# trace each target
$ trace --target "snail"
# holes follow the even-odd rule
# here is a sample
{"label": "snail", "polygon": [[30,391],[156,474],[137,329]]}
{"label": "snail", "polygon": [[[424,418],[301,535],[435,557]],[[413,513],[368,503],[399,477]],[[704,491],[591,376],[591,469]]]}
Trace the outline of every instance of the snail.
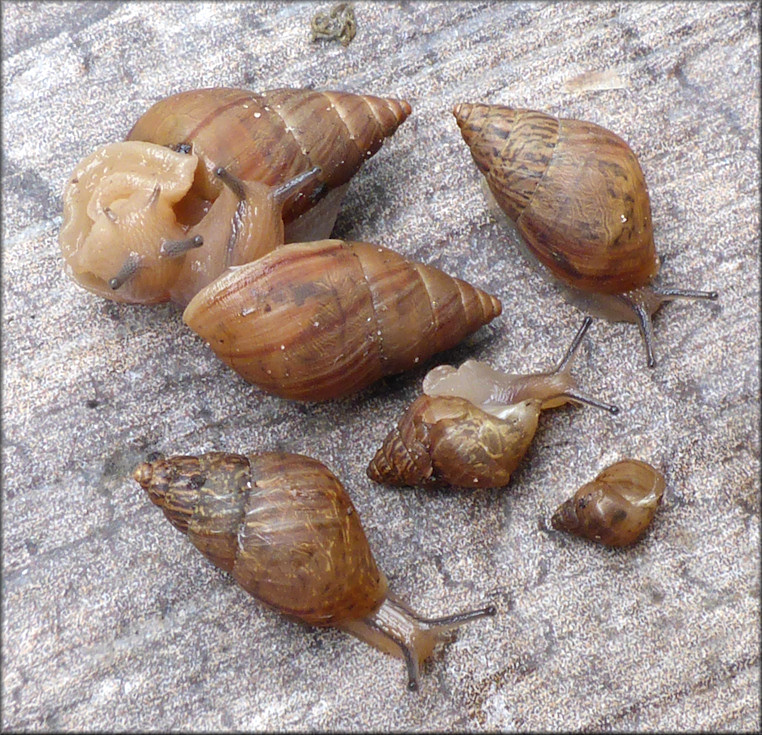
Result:
{"label": "snail", "polygon": [[610,546],[624,546],[632,544],[643,536],[662,500],[665,484],[663,475],[647,463],[638,460],[626,459],[611,465],[598,474],[594,480],[581,487],[575,494],[558,507],[551,519],[551,525],[557,529]]}
{"label": "snail", "polygon": [[434,267],[411,261],[382,246],[360,242],[324,240],[286,245],[253,262],[233,268],[198,293],[186,307],[182,320],[207,342],[216,355],[248,381],[268,392],[292,400],[317,401],[343,397],[362,389],[382,377],[411,369],[436,353],[452,347],[501,312],[500,300]]}
{"label": "snail", "polygon": [[580,394],[569,371],[580,344],[593,319],[586,317],[565,356],[553,371],[545,373],[515,374],[504,373],[476,360],[468,360],[457,369],[447,364],[430,370],[423,382],[423,394],[412,403],[394,428],[389,433],[367,468],[368,477],[375,482],[397,485],[432,487],[447,485],[468,488],[492,488],[505,486],[526,452],[537,430],[540,411],[569,402],[588,404],[616,414],[619,408]]}
{"label": "snail", "polygon": [[593,123],[554,117],[536,111],[513,109],[505,106],[461,103],[453,111],[464,139],[479,170],[484,175],[483,188],[494,211],[498,207],[515,224],[530,262],[562,284],[565,296],[589,313],[611,320],[638,323],[645,345],[648,366],[654,366],[652,314],[665,302],[680,298],[717,299],[716,292],[661,287],[651,284],[661,266],[654,245],[649,196],[638,160],[628,145],[615,134]]}
{"label": "snail", "polygon": [[264,605],[310,625],[340,628],[406,662],[409,689],[418,689],[420,666],[448,632],[468,622],[497,613],[493,606],[439,618],[423,618],[387,592],[387,580],[376,565],[357,513],[341,482],[321,463],[306,456],[285,453],[239,454],[212,452],[199,456],[152,456],[136,468],[134,477],[169,520],[216,566],[231,574],[243,589]]}
{"label": "snail", "polygon": [[215,88],[182,92],[157,102],[135,123],[126,141],[102,146],[78,165],[64,189],[64,220],[59,238],[67,273],[83,287],[109,299],[131,303],[153,303],[170,300],[183,305],[229,266],[250,262],[285,242],[325,238],[330,234],[350,178],[412,112],[406,101],[354,94],[281,88],[259,94],[241,89]]}

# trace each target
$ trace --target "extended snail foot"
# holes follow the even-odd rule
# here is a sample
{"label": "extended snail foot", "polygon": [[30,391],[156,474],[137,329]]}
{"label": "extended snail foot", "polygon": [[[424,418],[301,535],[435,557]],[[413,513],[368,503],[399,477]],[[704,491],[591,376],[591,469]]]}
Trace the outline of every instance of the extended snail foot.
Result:
{"label": "extended snail foot", "polygon": [[420,616],[394,597],[389,594],[379,608],[372,614],[361,620],[346,621],[341,627],[374,646],[404,660],[408,676],[408,690],[418,690],[420,678],[420,666],[431,654],[435,646],[445,638],[447,633],[468,623],[485,617],[494,616],[497,612],[496,606],[490,605],[479,609],[436,618],[428,618]]}

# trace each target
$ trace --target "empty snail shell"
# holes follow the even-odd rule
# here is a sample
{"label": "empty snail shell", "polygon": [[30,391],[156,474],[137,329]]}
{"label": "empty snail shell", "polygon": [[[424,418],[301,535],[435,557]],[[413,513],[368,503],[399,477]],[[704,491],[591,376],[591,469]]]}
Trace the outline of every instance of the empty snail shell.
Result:
{"label": "empty snail shell", "polygon": [[647,463],[638,460],[624,459],[606,468],[591,482],[584,485],[570,498],[560,505],[552,517],[551,523],[554,528],[610,546],[625,546],[634,543],[643,536],[662,500],[665,484],[663,475]]}
{"label": "empty snail shell", "polygon": [[184,92],[160,100],[137,121],[125,142],[105,145],[79,163],[64,190],[64,221],[59,238],[68,274],[87,289],[111,299],[132,303],[154,303],[170,299],[182,305],[229,266],[250,262],[285,242],[328,237],[350,179],[411,113],[406,101],[354,94],[293,89],[277,89],[259,94],[241,89],[213,88]]}
{"label": "empty snail shell", "polygon": [[509,374],[498,371],[483,362],[468,359],[459,369],[446,365],[435,368],[426,375],[423,385],[424,394],[414,401],[386,438],[367,468],[367,475],[374,481],[387,484],[432,487],[443,485],[471,488],[505,486],[526,452],[536,432],[540,411],[569,402],[586,403],[616,414],[617,408],[580,394],[569,371],[574,357],[592,319],[586,316],[565,356],[553,371],[547,373]]}
{"label": "empty snail shell", "polygon": [[532,263],[564,284],[564,294],[586,311],[613,321],[628,321],[638,323],[645,343],[649,367],[655,365],[651,316],[663,302],[681,298],[717,299],[717,293],[660,287],[651,284],[660,267],[654,245],[649,196],[639,162],[627,144],[615,134],[593,123],[553,117],[539,112],[494,105],[462,103],[453,108],[457,123],[487,186],[486,195],[514,222]]}
{"label": "empty snail shell", "polygon": [[496,612],[494,606],[435,619],[422,618],[387,592],[387,579],[376,565],[354,505],[340,482],[322,463],[305,456],[281,453],[247,455],[214,452],[199,456],[152,457],[135,470],[134,477],[169,520],[216,566],[230,573],[245,590],[264,605],[310,625],[338,627],[390,654],[405,660],[411,690],[419,686],[419,667],[449,630]]}
{"label": "empty snail shell", "polygon": [[186,324],[199,334],[222,360],[250,382],[275,395],[296,400],[319,401],[342,397],[363,389],[379,378],[411,369],[436,353],[450,348],[502,312],[498,299],[433,267],[414,262],[389,249],[369,243],[325,240],[286,245],[251,263],[230,270],[196,295],[182,315]]}

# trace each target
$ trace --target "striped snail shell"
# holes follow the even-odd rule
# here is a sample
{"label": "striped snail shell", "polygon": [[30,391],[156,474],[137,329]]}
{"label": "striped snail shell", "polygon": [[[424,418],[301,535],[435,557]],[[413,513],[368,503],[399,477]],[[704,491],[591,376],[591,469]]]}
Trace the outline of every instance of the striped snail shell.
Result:
{"label": "striped snail shell", "polygon": [[586,311],[613,321],[637,322],[643,335],[649,366],[654,366],[652,316],[663,302],[681,298],[716,299],[718,293],[661,287],[651,284],[660,267],[654,244],[649,197],[640,164],[629,146],[612,132],[592,123],[549,116],[540,112],[495,105],[461,103],[453,108],[457,123],[488,188],[484,194],[514,223],[531,262],[564,285],[564,295]]}
{"label": "striped snail shell", "polygon": [[246,380],[277,396],[304,401],[320,401],[342,397],[363,389],[380,378],[411,369],[436,353],[450,348],[502,312],[498,299],[432,266],[411,261],[393,251],[375,244],[334,240],[288,244],[251,263],[230,270],[195,296],[183,313],[183,320],[210,345],[214,353]]}
{"label": "striped snail shell", "polygon": [[286,242],[325,238],[329,235],[351,177],[411,113],[405,101],[344,93],[281,88],[259,94],[241,89],[213,88],[182,92],[159,101],[136,122],[125,142],[108,144],[81,161],[67,183],[64,192],[64,221],[59,238],[68,274],[85,288],[113,300],[134,303],[154,303],[170,299],[182,305],[229,266],[247,263]]}
{"label": "striped snail shell", "polygon": [[134,471],[134,478],[177,529],[216,566],[231,574],[244,590],[266,606],[310,625],[341,628],[383,651],[405,660],[411,690],[419,687],[419,667],[448,632],[468,622],[495,613],[494,606],[436,619],[422,618],[388,593],[386,577],[377,567],[356,510],[341,483],[322,463],[305,456],[285,453],[239,454],[213,452],[198,456],[151,457]]}
{"label": "striped snail shell", "polygon": [[440,366],[428,372],[423,383],[423,394],[412,403],[396,425],[389,433],[367,468],[368,477],[376,482],[394,485],[432,487],[447,485],[470,488],[506,486],[534,438],[541,410],[570,402],[585,403],[617,414],[617,408],[580,394],[569,371],[574,357],[592,319],[587,316],[564,357],[552,373],[511,374],[498,371],[483,362],[468,360],[457,369],[448,365]]}
{"label": "striped snail shell", "polygon": [[554,528],[609,546],[624,546],[632,544],[641,538],[650,524],[662,500],[665,484],[663,475],[647,463],[638,460],[626,459],[611,465],[598,474],[594,480],[584,485],[570,498],[560,505],[552,517],[551,524]]}

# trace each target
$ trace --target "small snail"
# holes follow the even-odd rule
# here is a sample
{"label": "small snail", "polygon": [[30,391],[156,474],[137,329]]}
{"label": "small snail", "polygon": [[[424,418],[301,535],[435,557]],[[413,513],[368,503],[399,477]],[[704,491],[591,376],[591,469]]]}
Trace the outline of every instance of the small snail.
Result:
{"label": "small snail", "polygon": [[552,517],[551,524],[554,528],[610,546],[624,546],[632,544],[643,536],[662,500],[665,484],[663,475],[647,463],[638,460],[624,459],[606,468],[591,482],[584,485],[570,498],[560,505]]}
{"label": "small snail", "polygon": [[558,119],[537,111],[513,109],[503,105],[457,104],[452,112],[477,166],[484,176],[485,194],[515,224],[532,263],[564,284],[564,295],[589,313],[614,321],[637,322],[644,339],[649,367],[655,365],[651,317],[663,302],[679,298],[716,299],[718,293],[652,286],[660,265],[654,246],[649,197],[639,162],[627,144],[612,132],[592,123],[569,119]]}
{"label": "small snail", "polygon": [[586,316],[565,356],[554,370],[548,373],[508,374],[495,370],[483,362],[468,360],[457,369],[445,364],[433,369],[426,376],[423,383],[424,394],[411,404],[394,429],[389,433],[367,468],[367,475],[375,482],[399,485],[434,487],[445,485],[470,488],[505,486],[526,452],[534,436],[542,410],[569,402],[585,403],[617,414],[619,409],[576,392],[575,382],[569,372],[574,356],[592,320]]}
{"label": "small snail", "polygon": [[360,390],[382,377],[409,370],[436,353],[452,347],[501,312],[501,303],[494,297],[431,266],[410,261],[392,250],[368,243],[324,240],[286,245],[249,264],[228,271],[196,295],[183,313],[183,320],[208,343],[216,355],[248,381],[275,395],[295,400],[318,401],[342,397]]}
{"label": "small snail", "polygon": [[406,101],[343,93],[280,88],[259,94],[241,89],[214,88],[182,92],[159,101],[137,121],[125,142],[108,144],[81,161],[64,190],[64,221],[59,238],[68,274],[86,289],[113,300],[134,303],[154,303],[170,299],[182,305],[229,266],[251,261],[285,242],[324,238],[330,234],[350,178],[411,113]]}
{"label": "small snail", "polygon": [[356,510],[341,483],[322,463],[305,456],[281,453],[248,455],[213,452],[199,456],[151,457],[136,469],[133,476],[174,525],[216,566],[228,572],[250,594],[265,605],[309,625],[337,627],[406,662],[410,690],[419,688],[419,667],[448,632],[470,621],[496,613],[494,606],[435,619],[421,617],[387,592],[387,580],[375,563]]}

